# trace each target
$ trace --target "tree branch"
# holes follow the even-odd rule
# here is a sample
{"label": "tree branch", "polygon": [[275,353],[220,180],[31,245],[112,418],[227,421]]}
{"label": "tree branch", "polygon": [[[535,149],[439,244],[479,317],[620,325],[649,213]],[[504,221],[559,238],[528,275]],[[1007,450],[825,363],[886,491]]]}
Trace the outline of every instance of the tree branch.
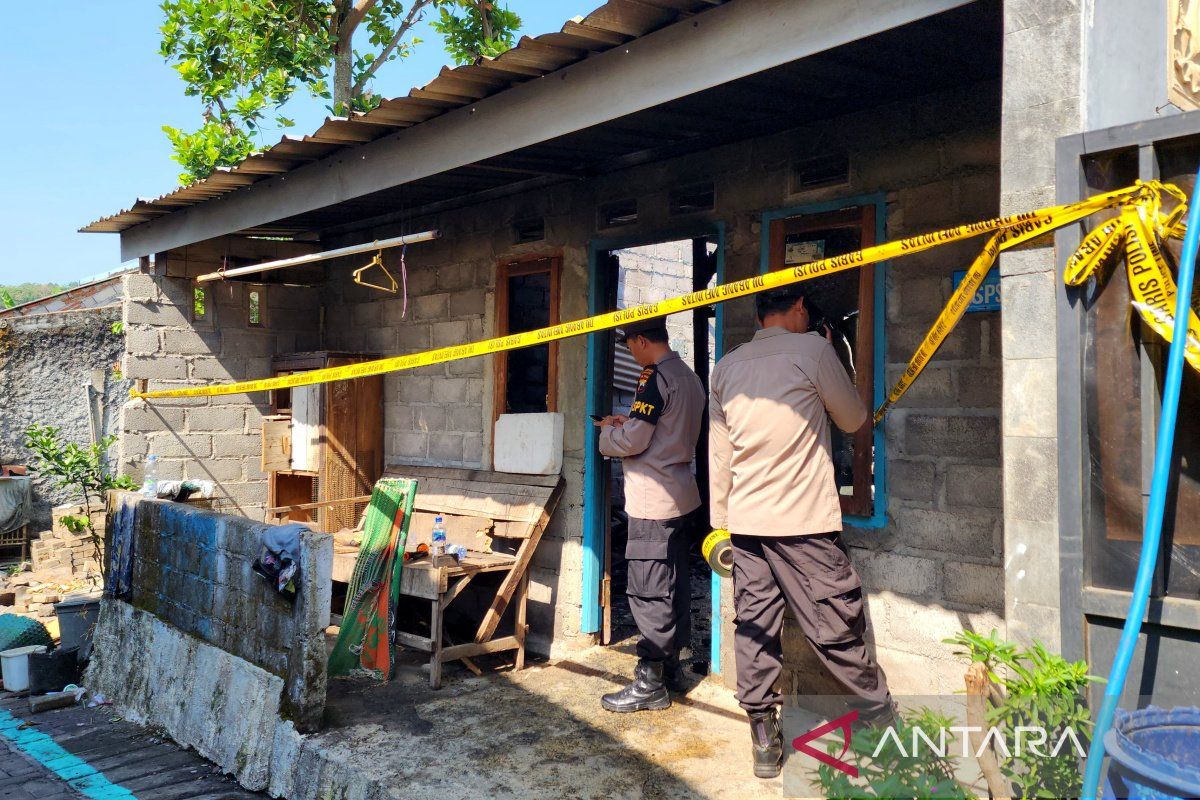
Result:
{"label": "tree branch", "polygon": [[388,57],[396,48],[409,30],[421,19],[425,10],[432,0],[413,0],[408,14],[389,42],[371,63],[353,87],[352,96],[356,97],[361,94],[366,84]]}
{"label": "tree branch", "polygon": [[489,7],[492,5],[490,0],[478,0],[477,3],[482,25],[482,33],[485,41],[492,39],[492,30],[491,23],[488,12]]}
{"label": "tree branch", "polygon": [[351,35],[372,7],[377,4],[378,0],[355,0],[349,9],[342,24],[347,32]]}

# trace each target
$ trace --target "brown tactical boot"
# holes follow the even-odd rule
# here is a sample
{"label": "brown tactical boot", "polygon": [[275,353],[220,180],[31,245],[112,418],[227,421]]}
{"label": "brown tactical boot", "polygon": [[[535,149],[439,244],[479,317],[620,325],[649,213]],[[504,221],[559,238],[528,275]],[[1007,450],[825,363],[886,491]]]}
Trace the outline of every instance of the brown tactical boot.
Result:
{"label": "brown tactical boot", "polygon": [[782,732],[775,708],[762,712],[750,713],[753,759],[753,770],[756,777],[767,779],[776,777],[780,774],[783,754],[783,741]]}

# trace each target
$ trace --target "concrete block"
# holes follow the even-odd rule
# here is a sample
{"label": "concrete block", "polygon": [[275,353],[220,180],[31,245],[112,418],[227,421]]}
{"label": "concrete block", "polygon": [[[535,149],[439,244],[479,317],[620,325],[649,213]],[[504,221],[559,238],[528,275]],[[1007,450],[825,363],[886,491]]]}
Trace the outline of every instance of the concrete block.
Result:
{"label": "concrete block", "polygon": [[934,463],[899,459],[889,459],[887,475],[889,496],[896,499],[924,503],[932,503],[935,498],[935,467]]}
{"label": "concrete block", "polygon": [[466,343],[469,339],[467,320],[457,320],[455,321],[442,321],[431,323],[431,342],[433,347],[446,347]]}
{"label": "concrete block", "polygon": [[999,455],[999,420],[989,416],[940,416],[912,413],[907,416],[903,438],[903,453],[910,455],[920,455],[961,457],[977,459],[996,459]]}
{"label": "concrete block", "polygon": [[219,381],[233,381],[245,379],[251,375],[246,366],[247,360],[229,357],[213,357],[197,356],[189,360],[189,376],[192,380],[208,382]]}
{"label": "concrete block", "polygon": [[433,401],[433,381],[429,377],[406,374],[400,374],[397,378],[397,389],[396,396],[398,400],[404,403],[427,403]]}
{"label": "concrete block", "polygon": [[122,420],[122,431],[139,432],[145,432],[169,430],[182,430],[184,426],[185,414],[183,409],[173,408],[161,408],[154,404],[150,404],[143,401],[133,401],[124,408]]}
{"label": "concrete block", "polygon": [[1005,436],[1038,437],[1052,438],[1057,436],[1057,358],[1040,358],[1036,359],[1005,359],[1004,364],[1004,376],[1003,431]]}
{"label": "concrete block", "polygon": [[470,262],[460,262],[441,267],[437,271],[437,284],[440,289],[453,291],[467,289],[475,284],[475,265]]}
{"label": "concrete block", "polygon": [[[957,405],[954,375],[954,369],[948,366],[929,366],[921,374],[908,390],[900,402],[905,408],[952,408]],[[887,385],[889,389],[903,375],[905,367],[898,365],[888,367],[887,374]]]}
{"label": "concrete block", "polygon": [[240,431],[236,433],[223,433],[213,434],[213,455],[218,458],[236,456],[248,456],[261,454],[261,434],[242,434]]}
{"label": "concrete block", "polygon": [[447,430],[447,409],[437,404],[430,406],[418,406],[412,408],[412,429],[424,432],[442,432]]}
{"label": "concrete block", "polygon": [[463,435],[455,433],[432,433],[428,435],[429,445],[429,452],[428,457],[435,462],[459,464],[463,462]]}
{"label": "concrete block", "polygon": [[483,434],[468,433],[463,435],[463,460],[465,464],[484,466],[483,459],[484,455],[483,446]]}
{"label": "concrete block", "polygon": [[1010,520],[1055,521],[1058,517],[1058,464],[1057,441],[1053,439],[1022,437],[1004,437],[1005,462],[1004,467],[1005,518]]}
{"label": "concrete block", "polygon": [[[224,459],[206,459],[202,461],[194,462],[190,461],[184,462],[184,477],[188,479],[203,480],[211,480],[217,483],[243,480],[243,466],[242,461],[236,458],[226,458]],[[260,459],[246,459],[257,467]]]}
{"label": "concrete block", "polygon": [[182,380],[187,377],[187,363],[182,357],[174,356],[128,356],[123,363],[126,376],[131,379],[144,379],[169,381]]}
{"label": "concrete block", "polygon": [[167,303],[162,303],[151,300],[132,300],[124,305],[123,310],[124,321],[127,326],[144,326],[186,328],[191,326],[190,313],[186,308]]}
{"label": "concrete block", "polygon": [[154,355],[161,351],[161,340],[160,329],[152,327],[138,327],[127,329],[125,333],[125,351],[132,354],[145,355]]}
{"label": "concrete block", "polygon": [[998,467],[964,464],[954,464],[946,467],[946,501],[949,506],[1001,508],[1003,499],[1003,486],[1002,469]]}
{"label": "concrete block", "polygon": [[861,576],[864,585],[868,590],[882,589],[901,594],[919,597],[937,596],[940,582],[940,562],[931,559],[886,552],[876,552],[857,550],[852,553],[852,559]]}
{"label": "concrete block", "polygon": [[1062,632],[1062,620],[1060,608],[1056,606],[1042,606],[1030,603],[1015,603],[1010,605],[1006,616],[1008,641],[1029,646],[1038,641],[1055,652],[1059,651]]}
{"label": "concrete block", "polygon": [[397,327],[397,334],[396,345],[402,353],[425,350],[431,348],[431,329],[428,323],[405,323]]}
{"label": "concrete block", "polygon": [[1001,612],[1004,607],[1004,570],[1002,566],[959,562],[946,562],[942,596],[949,602],[975,606]]}
{"label": "concrete block", "polygon": [[469,402],[469,395],[470,383],[468,378],[434,378],[431,382],[431,395],[433,402],[441,404],[461,404]]}
{"label": "concrete block", "polygon": [[1005,521],[1005,534],[1006,592],[1009,605],[1025,603],[1048,606],[1060,605],[1060,593],[1059,544],[1057,523],[1053,521],[1033,521],[1009,519]]}
{"label": "concrete block", "polygon": [[244,408],[233,406],[211,406],[204,408],[188,409],[186,413],[187,423],[189,431],[217,431],[242,433],[244,428],[246,413]]}
{"label": "concrete block", "polygon": [[122,292],[125,299],[131,300],[157,302],[161,302],[161,293],[158,283],[154,277],[148,274],[139,271],[124,275],[121,279]]}
{"label": "concrete block", "polygon": [[481,317],[485,311],[487,296],[486,289],[476,288],[453,292],[449,298],[449,317]]}
{"label": "concrete block", "polygon": [[1001,405],[1002,391],[1002,370],[998,360],[993,366],[981,367],[960,367],[957,373],[957,405],[964,408],[999,409]]}
{"label": "concrete block", "polygon": [[449,410],[446,430],[468,433],[482,433],[484,422],[482,410],[479,406],[455,407]]}
{"label": "concrete block", "polygon": [[433,320],[442,321],[448,316],[449,293],[440,293],[410,298],[409,318],[417,322]]}
{"label": "concrete block", "polygon": [[1002,336],[1003,358],[1008,359],[1052,358],[1056,356],[1056,313],[1055,284],[1058,279],[1055,274],[1047,272],[1002,277]]}
{"label": "concrete block", "polygon": [[212,437],[206,434],[164,432],[160,433],[151,433],[148,438],[149,452],[156,455],[161,459],[180,458],[196,459],[209,457],[212,453]]}
{"label": "concrete block", "polygon": [[429,434],[417,432],[398,432],[392,435],[392,448],[389,454],[398,458],[423,460],[429,457]]}
{"label": "concrete block", "polygon": [[896,545],[948,555],[969,556],[975,558],[991,559],[997,557],[1000,549],[999,525],[999,515],[995,513],[981,512],[973,514],[907,507],[897,507],[890,512],[891,520],[890,528]]}
{"label": "concrete block", "polygon": [[169,329],[162,331],[162,348],[164,352],[175,354],[202,354],[219,353],[221,349],[221,334],[215,331],[201,332],[194,330],[177,330]]}

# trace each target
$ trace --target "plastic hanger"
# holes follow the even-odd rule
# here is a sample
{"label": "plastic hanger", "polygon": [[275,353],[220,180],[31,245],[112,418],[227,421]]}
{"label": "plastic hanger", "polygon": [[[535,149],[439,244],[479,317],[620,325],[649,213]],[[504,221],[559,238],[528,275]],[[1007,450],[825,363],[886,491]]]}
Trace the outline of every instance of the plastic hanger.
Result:
{"label": "plastic hanger", "polygon": [[[394,294],[398,293],[398,283],[382,261],[381,252],[376,253],[369,263],[353,272],[353,277],[356,284],[373,288],[389,293]],[[378,267],[390,282],[390,286],[381,285],[373,283],[362,278],[363,274],[373,267]]]}

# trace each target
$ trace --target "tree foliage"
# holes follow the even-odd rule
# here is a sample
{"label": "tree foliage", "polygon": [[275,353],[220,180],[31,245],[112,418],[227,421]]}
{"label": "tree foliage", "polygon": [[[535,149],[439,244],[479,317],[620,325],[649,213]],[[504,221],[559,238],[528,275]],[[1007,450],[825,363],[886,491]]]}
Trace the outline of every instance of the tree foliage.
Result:
{"label": "tree foliage", "polygon": [[420,41],[412,33],[427,12],[438,12],[432,28],[442,35],[448,53],[458,63],[472,63],[511,48],[521,18],[490,0],[283,0],[162,0],[163,21],[160,53],[185,82],[185,94],[199,98],[203,106],[201,126],[192,131],[163,126],[175,149],[174,158],[185,168],[179,179],[185,183],[209,175],[216,167],[234,165],[258,149],[258,135],[266,128],[288,128],[294,123],[281,113],[281,107],[299,92],[326,101],[335,116],[373,109],[382,101],[369,87],[378,70],[388,62],[405,58]]}
{"label": "tree foliage", "polygon": [[22,304],[58,293],[77,285],[76,282],[62,285],[51,283],[23,283],[19,284],[0,285],[0,304],[4,307],[11,307]]}

